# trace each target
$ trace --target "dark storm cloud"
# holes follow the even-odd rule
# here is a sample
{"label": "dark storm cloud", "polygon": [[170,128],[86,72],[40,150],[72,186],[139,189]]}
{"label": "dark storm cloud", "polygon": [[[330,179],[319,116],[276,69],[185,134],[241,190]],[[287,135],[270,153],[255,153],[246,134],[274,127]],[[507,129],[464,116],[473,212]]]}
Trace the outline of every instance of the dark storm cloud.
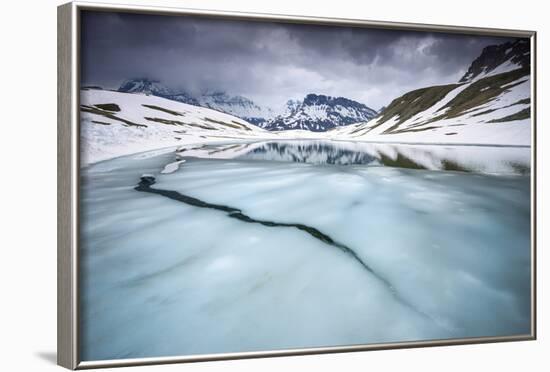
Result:
{"label": "dark storm cloud", "polygon": [[298,99],[311,92],[343,96],[361,101],[375,108],[379,108],[406,91],[429,85],[455,82],[485,46],[508,41],[502,38],[406,31],[226,20],[191,17],[159,16],[92,12],[84,12],[82,19],[82,83],[115,88],[126,78],[145,77],[160,80],[169,87],[196,92],[208,90],[225,90],[233,94],[240,94],[264,104],[274,105],[282,104],[291,98]]}

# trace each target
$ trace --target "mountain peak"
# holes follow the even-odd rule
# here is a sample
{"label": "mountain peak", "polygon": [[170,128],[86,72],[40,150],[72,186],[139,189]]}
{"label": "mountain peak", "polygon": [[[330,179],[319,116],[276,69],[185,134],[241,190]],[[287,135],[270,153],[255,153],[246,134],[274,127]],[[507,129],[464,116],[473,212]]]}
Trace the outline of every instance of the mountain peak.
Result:
{"label": "mountain peak", "polygon": [[134,93],[142,93],[150,95],[158,95],[165,96],[173,93],[166,87],[157,80],[151,79],[144,77],[140,78],[135,78],[124,81],[121,85],[118,90],[119,92]]}
{"label": "mountain peak", "polygon": [[517,40],[500,44],[487,46],[483,49],[481,54],[474,60],[465,74],[459,81],[460,83],[473,81],[488,75],[494,75],[512,70],[529,66],[530,62],[530,44],[528,39],[517,39]]}
{"label": "mountain peak", "polygon": [[294,100],[290,99],[292,100],[288,100],[286,104],[286,114],[289,115],[293,113],[302,103],[302,102],[298,100]]}
{"label": "mountain peak", "polygon": [[332,97],[324,95],[320,95],[312,93],[308,93],[310,94],[307,94],[303,101],[304,106],[305,105],[313,105],[326,104]]}
{"label": "mountain peak", "polygon": [[320,94],[308,93],[302,101],[290,100],[287,103],[287,108],[286,113],[266,122],[262,127],[265,129],[277,131],[277,130],[298,129],[321,132],[332,128],[370,120],[377,115],[376,111],[361,103],[342,97],[333,97]]}

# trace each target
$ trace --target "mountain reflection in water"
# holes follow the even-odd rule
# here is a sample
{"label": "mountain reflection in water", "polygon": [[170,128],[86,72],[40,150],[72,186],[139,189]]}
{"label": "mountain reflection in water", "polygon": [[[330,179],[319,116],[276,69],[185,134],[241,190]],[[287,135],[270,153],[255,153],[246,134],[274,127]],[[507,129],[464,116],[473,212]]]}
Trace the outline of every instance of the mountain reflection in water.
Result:
{"label": "mountain reflection in water", "polygon": [[438,145],[423,145],[367,143],[314,140],[307,141],[275,141],[233,144],[209,144],[198,146],[186,146],[178,149],[178,154],[180,158],[186,157],[251,160],[309,163],[319,165],[356,165],[396,167],[401,168],[503,174],[530,175],[530,147]]}

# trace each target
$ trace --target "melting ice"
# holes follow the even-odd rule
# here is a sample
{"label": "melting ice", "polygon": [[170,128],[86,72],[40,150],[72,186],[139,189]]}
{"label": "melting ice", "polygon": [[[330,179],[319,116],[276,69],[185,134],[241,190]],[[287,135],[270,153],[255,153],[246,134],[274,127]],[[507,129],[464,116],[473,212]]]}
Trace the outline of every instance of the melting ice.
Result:
{"label": "melting ice", "polygon": [[[92,360],[236,352],[454,338],[527,334],[530,326],[530,188],[528,148],[413,146],[311,142],[253,143],[187,147],[175,151],[129,156],[99,163],[82,170],[81,293],[82,360]],[[234,208],[255,221],[269,221],[272,225],[242,221],[219,209],[198,206],[134,189],[144,173],[155,177],[154,189],[171,191],[210,204]],[[352,251],[346,251],[297,227],[280,225],[305,224]]]}

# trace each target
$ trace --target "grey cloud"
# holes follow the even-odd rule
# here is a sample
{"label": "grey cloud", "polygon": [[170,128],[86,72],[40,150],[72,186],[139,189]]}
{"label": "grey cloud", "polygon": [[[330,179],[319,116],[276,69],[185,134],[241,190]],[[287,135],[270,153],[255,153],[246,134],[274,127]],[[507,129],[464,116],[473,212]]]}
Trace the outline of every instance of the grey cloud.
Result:
{"label": "grey cloud", "polygon": [[464,35],[390,30],[213,19],[193,17],[84,12],[82,22],[82,83],[115,88],[125,79],[135,77],[157,78],[170,87],[184,89],[194,92],[217,89],[243,95],[264,104],[278,105],[291,98],[299,98],[310,92],[344,96],[361,101],[377,109],[405,91],[429,85],[455,82],[485,46],[507,41],[501,38]]}

